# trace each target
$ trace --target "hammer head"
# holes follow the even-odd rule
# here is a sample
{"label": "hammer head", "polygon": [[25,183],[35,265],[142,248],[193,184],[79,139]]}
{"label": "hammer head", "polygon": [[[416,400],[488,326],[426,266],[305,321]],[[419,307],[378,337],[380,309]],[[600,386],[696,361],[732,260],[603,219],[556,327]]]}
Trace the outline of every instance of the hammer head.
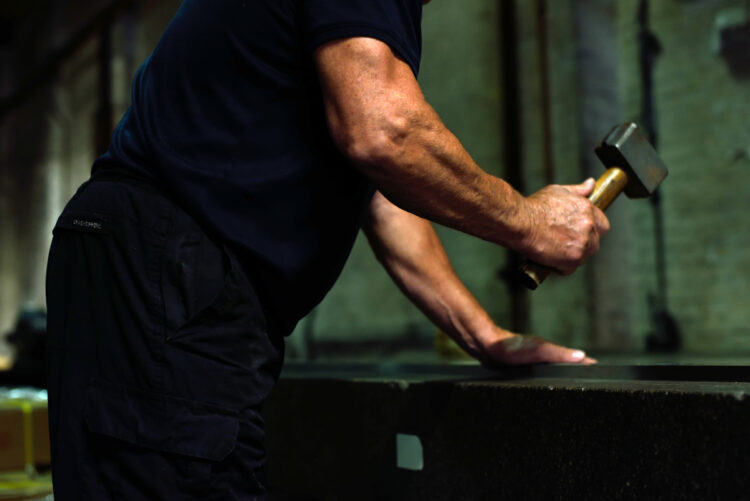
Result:
{"label": "hammer head", "polygon": [[667,168],[651,145],[640,131],[635,123],[625,123],[614,127],[595,150],[596,154],[607,168],[619,167],[628,173],[628,183],[624,191],[627,196],[633,198],[642,198],[651,195],[668,174]]}

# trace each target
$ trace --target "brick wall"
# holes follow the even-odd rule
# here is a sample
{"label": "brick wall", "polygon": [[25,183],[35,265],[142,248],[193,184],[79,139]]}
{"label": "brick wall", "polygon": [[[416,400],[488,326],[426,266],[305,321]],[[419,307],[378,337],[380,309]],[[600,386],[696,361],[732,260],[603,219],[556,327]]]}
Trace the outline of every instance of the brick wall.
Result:
{"label": "brick wall", "polygon": [[[427,99],[480,165],[488,171],[499,176],[502,171],[500,81],[497,30],[499,12],[497,3],[483,0],[463,0],[459,2],[433,2],[425,7],[423,23],[423,55],[419,80]],[[311,318],[303,321],[290,341],[293,347],[305,329],[311,329],[316,341],[395,339],[408,335],[418,337],[429,343],[435,330],[419,311],[405,299],[376,261],[364,237],[360,237],[338,282]],[[498,322],[508,323],[506,287],[496,278],[496,272],[504,265],[505,253],[503,249],[444,227],[437,226],[437,230],[458,274]]]}
{"label": "brick wall", "polygon": [[[728,10],[746,8],[743,0],[652,0],[652,28],[665,47],[656,67],[655,87],[662,155],[672,173],[663,186],[669,306],[681,326],[687,350],[737,351],[750,347],[750,308],[746,307],[750,266],[750,220],[747,211],[750,192],[750,81],[733,75],[727,64],[712,48],[716,19]],[[51,224],[67,198],[87,175],[93,156],[93,131],[95,103],[95,40],[90,41],[62,67],[58,80],[0,125],[0,332],[8,331],[20,303],[43,301],[43,271]],[[502,90],[500,74],[499,3],[481,0],[434,1],[424,9],[424,54],[420,79],[427,98],[483,168],[500,176],[510,167],[503,164]],[[640,350],[650,327],[647,297],[655,289],[653,225],[650,205],[643,201],[620,200],[612,208],[613,233],[628,225],[631,229],[621,266],[630,281],[631,298],[627,300],[628,334],[616,339],[594,337],[585,273],[550,280],[530,297],[532,332],[575,346]],[[312,318],[303,321],[290,343],[299,353],[303,331],[320,341],[398,339],[408,334],[429,341],[434,330],[418,311],[403,298],[374,258],[361,237],[339,281]],[[555,182],[566,184],[581,181],[575,33],[574,1],[548,1],[548,31],[551,146],[555,167]],[[536,3],[516,0],[518,17],[524,177],[528,193],[544,186],[540,71]],[[147,2],[114,26],[113,93],[116,119],[128,106],[131,74],[150,51],[179,1]],[[505,286],[495,276],[506,260],[505,250],[444,228],[437,228],[457,271],[499,324],[509,325],[509,300]],[[623,119],[639,119],[640,95],[637,55],[636,0],[618,0],[615,9],[617,52]],[[58,15],[71,26],[77,16]],[[64,35],[64,29],[57,29],[53,42]],[[8,65],[7,53],[0,60]]]}
{"label": "brick wall", "polygon": [[[64,205],[89,174],[94,157],[94,141],[97,87],[97,37],[90,37],[62,65],[54,81],[42,86],[27,102],[15,109],[0,121],[0,335],[8,332],[15,323],[17,312],[22,305],[43,306],[46,261],[53,225]],[[120,16],[113,27],[113,52],[112,73],[114,116],[117,121],[130,102],[130,82],[136,65],[148,55],[180,2],[165,1],[144,5],[130,13],[130,20]],[[26,30],[20,35],[33,39],[33,43],[19,44],[22,48],[32,44],[36,52],[23,49],[13,56],[3,58],[3,64],[17,66],[14,75],[23,75],[39,61],[52,48],[58,46],[96,10],[96,4],[78,2],[58,6],[43,25],[48,36]]]}
{"label": "brick wall", "polygon": [[[681,325],[686,350],[709,351],[734,351],[750,349],[750,309],[746,306],[750,293],[750,156],[750,80],[733,76],[726,62],[712,47],[717,17],[728,10],[749,8],[742,0],[688,2],[652,1],[652,29],[661,41],[663,52],[657,63],[655,78],[656,105],[659,115],[660,152],[671,172],[663,187],[669,306]],[[623,93],[628,116],[638,117],[640,101],[636,46],[637,29],[634,22],[637,6],[636,0],[618,1]],[[653,287],[652,241],[645,238],[636,242],[633,271],[642,291]],[[651,227],[648,207],[641,207],[634,215],[634,223],[648,233]],[[647,331],[646,317],[641,313],[638,331]]]}

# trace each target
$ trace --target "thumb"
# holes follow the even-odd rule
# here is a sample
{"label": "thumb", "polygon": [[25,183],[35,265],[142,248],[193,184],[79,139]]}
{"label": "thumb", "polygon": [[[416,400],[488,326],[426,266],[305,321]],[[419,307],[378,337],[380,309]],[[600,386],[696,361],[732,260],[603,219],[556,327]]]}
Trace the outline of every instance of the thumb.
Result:
{"label": "thumb", "polygon": [[595,181],[594,178],[587,178],[583,183],[574,185],[564,185],[563,187],[567,189],[572,192],[582,196],[587,197],[592,193],[595,185]]}

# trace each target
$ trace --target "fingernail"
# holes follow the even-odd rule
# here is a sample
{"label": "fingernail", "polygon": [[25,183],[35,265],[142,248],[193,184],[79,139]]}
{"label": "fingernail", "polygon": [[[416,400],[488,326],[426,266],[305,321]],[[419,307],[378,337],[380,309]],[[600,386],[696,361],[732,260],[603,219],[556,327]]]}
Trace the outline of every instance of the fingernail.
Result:
{"label": "fingernail", "polygon": [[585,357],[585,353],[582,351],[578,350],[571,352],[571,357],[576,360],[580,360],[584,358]]}

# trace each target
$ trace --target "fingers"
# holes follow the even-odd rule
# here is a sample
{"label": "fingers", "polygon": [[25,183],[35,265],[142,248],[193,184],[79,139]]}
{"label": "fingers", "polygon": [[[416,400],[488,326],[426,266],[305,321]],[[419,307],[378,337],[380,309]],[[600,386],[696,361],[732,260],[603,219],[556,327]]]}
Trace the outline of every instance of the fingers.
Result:
{"label": "fingers", "polygon": [[594,207],[594,221],[598,235],[602,236],[609,232],[610,226],[608,219],[604,213],[598,208]]}
{"label": "fingers", "polygon": [[[599,233],[599,226],[597,222],[594,222],[589,228],[589,232],[581,251],[580,255],[576,255],[566,266],[560,266],[557,268],[558,274],[565,276],[572,274],[590,257],[598,252],[600,245],[600,238],[603,233]],[[605,216],[605,223],[608,230],[608,223]]]}
{"label": "fingers", "polygon": [[[588,197],[592,193],[595,186],[595,182],[594,178],[589,178],[582,183],[575,185],[568,185],[562,186],[572,192],[584,197]],[[595,207],[594,208],[594,220],[597,231],[597,233],[601,236],[607,233],[610,227],[609,222],[603,211]]]}
{"label": "fingers", "polygon": [[594,178],[588,178],[582,183],[574,185],[563,185],[562,187],[576,194],[580,195],[584,197],[588,197],[593,191],[595,184]]}
{"label": "fingers", "polygon": [[495,343],[488,348],[487,352],[494,361],[501,364],[510,364],[514,365],[521,364],[546,363],[571,363],[585,365],[590,365],[598,362],[594,359],[586,356],[583,351],[560,346],[538,337],[514,334]]}
{"label": "fingers", "polygon": [[562,275],[570,275],[589,258],[599,250],[600,238],[610,230],[609,221],[603,212],[592,204],[587,198],[595,187],[595,181],[592,177],[580,184],[574,185],[550,185],[531,196],[532,206],[541,217],[537,217],[538,226],[533,235],[531,251],[524,252],[537,262],[554,268]]}
{"label": "fingers", "polygon": [[545,341],[539,348],[538,356],[540,357],[540,361],[554,363],[581,363],[586,358],[586,354],[580,350],[570,349]]}

